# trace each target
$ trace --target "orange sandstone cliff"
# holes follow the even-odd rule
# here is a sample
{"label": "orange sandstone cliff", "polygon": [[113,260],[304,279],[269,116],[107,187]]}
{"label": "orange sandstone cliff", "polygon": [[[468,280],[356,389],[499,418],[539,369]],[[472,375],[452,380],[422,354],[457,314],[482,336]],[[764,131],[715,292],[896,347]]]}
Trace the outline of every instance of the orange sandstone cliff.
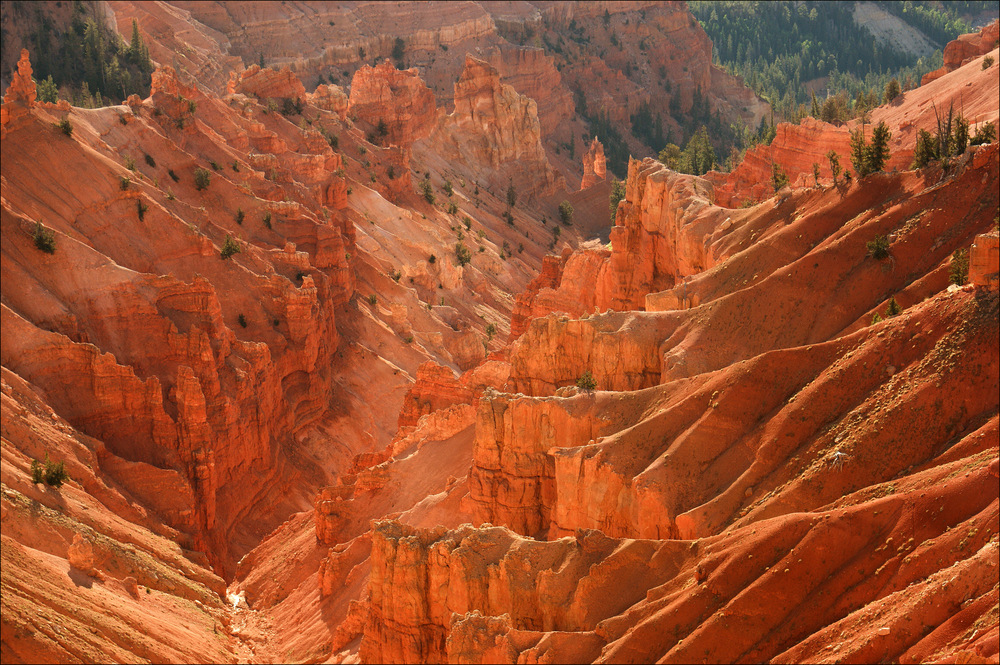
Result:
{"label": "orange sandstone cliff", "polygon": [[[2,458],[0,496],[3,565],[0,649],[4,661],[353,662],[997,662],[997,568],[1000,563],[1000,295],[997,291],[998,143],[973,147],[949,165],[910,170],[913,131],[930,123],[929,104],[962,96],[978,118],[997,119],[996,80],[974,60],[874,112],[895,134],[889,171],[849,182],[801,182],[817,156],[841,144],[848,130],[816,123],[787,127],[732,174],[682,175],[651,159],[631,159],[608,245],[582,242],[579,226],[555,226],[555,205],[562,197],[606,224],[608,185],[599,142],[580,161],[590,186],[569,192],[548,151],[545,117],[572,128],[557,95],[547,109],[504,80],[521,57],[554,83],[586,76],[500,43],[548,23],[594,29],[606,12],[624,44],[644,39],[666,54],[666,34],[689,46],[684,97],[715,77],[681,4],[615,3],[463,3],[436,19],[430,4],[161,4],[147,9],[200,23],[184,40],[216,31],[247,57],[262,43],[290,69],[249,67],[203,88],[186,75],[205,55],[156,69],[150,98],[92,110],[37,102],[25,54],[2,106]],[[413,18],[410,46],[447,61],[455,106],[420,69],[357,65],[349,96],[334,83],[309,92],[299,76],[315,65],[390,55],[392,38],[367,27],[401,15]],[[786,160],[792,186],[777,193],[754,189],[769,158]],[[633,79],[608,73],[617,83],[586,97],[641,104]],[[62,462],[69,477],[62,485],[34,481],[47,463]],[[501,53],[477,58],[456,45],[477,40]],[[875,257],[868,243],[884,235],[888,255]]]}

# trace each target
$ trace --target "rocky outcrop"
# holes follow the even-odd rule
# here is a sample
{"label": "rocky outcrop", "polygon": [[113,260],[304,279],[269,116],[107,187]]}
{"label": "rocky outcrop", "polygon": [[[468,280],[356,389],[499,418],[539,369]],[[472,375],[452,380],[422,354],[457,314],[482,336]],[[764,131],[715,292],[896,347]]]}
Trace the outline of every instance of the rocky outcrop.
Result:
{"label": "rocky outcrop", "polygon": [[406,394],[403,407],[399,415],[398,427],[415,426],[421,416],[456,404],[469,403],[472,399],[472,391],[461,383],[450,368],[428,361],[418,367],[414,383]]}
{"label": "rocky outcrop", "polygon": [[258,65],[253,65],[238,74],[232,73],[226,90],[230,94],[238,93],[255,96],[259,99],[281,99],[304,100],[306,96],[305,88],[301,82],[290,69],[286,67],[279,70],[268,68],[262,68]]}
{"label": "rocky outcrop", "polygon": [[487,63],[470,55],[466,58],[464,71],[455,86],[455,111],[441,120],[428,142],[447,158],[468,164],[482,175],[478,182],[504,187],[512,182],[521,196],[535,197],[554,192],[562,181],[548,162],[542,143],[536,103],[500,81],[498,71]]}
{"label": "rocky outcrop", "polygon": [[307,94],[307,101],[319,108],[330,111],[336,114],[342,122],[346,120],[349,106],[349,99],[347,95],[339,86],[323,84],[318,86],[314,92]]}
{"label": "rocky outcrop", "polygon": [[[373,525],[370,584],[371,600],[360,651],[362,662],[445,662],[451,653],[459,662],[486,662],[491,654],[503,657],[499,662],[515,662],[518,653],[538,645],[542,631],[593,632],[599,621],[643,597],[646,589],[666,579],[675,566],[668,554],[672,547],[643,540],[623,544],[598,532],[580,532],[577,537],[542,543],[519,537],[502,527],[419,530],[393,521],[379,521]],[[638,562],[643,561],[644,579],[628,587],[611,581],[624,570],[634,571]],[[588,660],[597,656],[602,641],[583,637]],[[471,653],[470,647],[484,631],[489,637],[485,652]]]}
{"label": "rocky outcrop", "polygon": [[956,39],[949,42],[945,47],[943,55],[943,67],[923,75],[920,85],[925,85],[960,67],[973,59],[988,53],[996,48],[1000,39],[1000,21],[993,21],[978,32],[961,35]]}
{"label": "rocky outcrop", "polygon": [[977,235],[969,253],[969,283],[979,286],[984,286],[996,292],[1000,286],[1000,237],[995,231],[988,234]]}
{"label": "rocky outcrop", "polygon": [[524,536],[544,538],[548,536],[556,494],[554,461],[549,450],[559,446],[583,445],[594,440],[601,423],[594,415],[594,400],[586,395],[570,398],[523,398],[488,390],[480,400],[476,424],[476,438],[472,467],[469,473],[469,499],[475,506],[474,513],[481,522],[503,525]]}
{"label": "rocky outcrop", "polygon": [[32,70],[27,49],[22,49],[16,71],[11,78],[11,82],[4,96],[4,104],[19,103],[29,107],[33,106],[37,97],[36,86],[32,76]]}
{"label": "rocky outcrop", "polygon": [[713,189],[706,180],[692,176],[676,174],[657,161],[648,158],[641,162],[630,159],[625,198],[619,204],[611,234],[611,251],[586,249],[566,254],[558,262],[552,256],[543,267],[543,272],[518,298],[512,318],[511,340],[521,334],[531,319],[554,312],[576,316],[597,311],[645,309],[647,295],[669,290],[688,277],[704,271],[726,258],[726,251],[709,247],[705,239],[728,220],[726,210],[710,205]]}
{"label": "rocky outcrop", "polygon": [[555,58],[539,48],[523,47],[504,44],[485,52],[484,59],[497,70],[503,82],[512,87],[519,93],[535,101],[541,131],[544,137],[552,134],[563,121],[570,119],[575,115],[573,100],[569,89],[564,83],[560,72],[556,66]]}
{"label": "rocky outcrop", "polygon": [[356,71],[352,80],[350,98],[350,112],[373,129],[384,125],[388,133],[384,139],[390,144],[407,147],[417,140],[428,136],[436,123],[436,109],[434,96],[421,79],[415,69],[399,70],[387,59],[375,67],[364,66]]}
{"label": "rocky outcrop", "polygon": [[606,250],[586,250],[570,251],[566,249],[561,257],[546,256],[540,273],[517,298],[511,318],[510,342],[516,339],[525,331],[532,320],[553,313],[565,314],[576,317],[599,310],[596,297],[597,276],[610,257],[610,252]]}
{"label": "rocky outcrop", "polygon": [[[511,373],[507,384],[510,391],[534,395],[552,395],[560,388],[575,385],[585,372],[590,371],[599,390],[639,390],[659,383],[661,368],[659,346],[675,323],[662,317],[646,317],[639,313],[610,313],[577,319],[553,314],[533,321],[526,331],[511,347]],[[630,329],[633,334],[625,335],[618,334],[624,329]]]}
{"label": "rocky outcrop", "polygon": [[587,151],[582,158],[584,173],[582,180],[580,189],[586,189],[606,179],[606,163],[603,146],[595,135]]}

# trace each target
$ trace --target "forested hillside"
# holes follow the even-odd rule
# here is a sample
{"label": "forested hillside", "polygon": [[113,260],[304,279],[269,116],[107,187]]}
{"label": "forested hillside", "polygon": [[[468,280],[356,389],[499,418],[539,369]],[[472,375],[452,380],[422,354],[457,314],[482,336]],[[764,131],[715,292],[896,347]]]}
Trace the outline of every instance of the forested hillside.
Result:
{"label": "forested hillside", "polygon": [[918,85],[921,75],[940,66],[942,47],[950,40],[972,29],[968,18],[996,8],[996,3],[972,1],[950,2],[877,2],[877,6],[919,31],[939,50],[923,58],[875,39],[871,33],[854,20],[855,2],[745,2],[698,0],[687,3],[713,41],[715,61],[732,73],[741,75],[749,86],[771,103],[779,119],[796,121],[810,110],[811,93],[818,90],[822,96],[843,93],[854,100],[860,94],[879,94],[894,77],[905,90]]}

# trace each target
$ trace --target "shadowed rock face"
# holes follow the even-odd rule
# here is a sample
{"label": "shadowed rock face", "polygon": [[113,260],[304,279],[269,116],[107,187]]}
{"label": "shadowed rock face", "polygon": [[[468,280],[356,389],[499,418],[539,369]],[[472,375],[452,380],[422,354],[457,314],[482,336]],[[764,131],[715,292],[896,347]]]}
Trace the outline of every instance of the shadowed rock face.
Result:
{"label": "shadowed rock face", "polygon": [[[528,26],[601,24],[605,10],[623,42],[639,38],[666,55],[660,34],[686,45],[689,81],[719,87],[714,69],[698,65],[710,48],[681,4],[456,4],[446,18],[431,4],[186,5],[203,23],[171,4],[112,3],[117,15],[155,16],[156,49],[184,41],[192,50],[155,72],[150,98],[99,110],[33,102],[29,60],[24,56],[4,103],[0,273],[2,280],[2,651],[4,661],[642,662],[987,661],[996,659],[1000,348],[996,217],[1000,160],[996,143],[972,148],[949,166],[908,171],[913,133],[933,120],[931,105],[962,97],[978,118],[997,117],[996,81],[975,59],[871,114],[894,131],[889,172],[839,185],[807,182],[816,156],[842,147],[849,129],[815,122],[786,126],[731,174],[682,175],[650,159],[632,159],[608,246],[583,242],[576,225],[563,227],[559,256],[545,254],[560,199],[607,219],[607,176],[601,143],[591,141],[582,159],[586,188],[569,193],[546,152],[545,119],[566,123],[563,92],[537,103],[521,90],[588,80],[587,98],[621,99],[619,114],[642,95],[596,64],[592,80],[536,49],[493,43]],[[265,39],[282,48],[351,13],[370,21],[410,14],[425,33],[408,37],[460,68],[452,112],[436,109],[434,75],[385,63],[357,68],[349,95],[332,83],[307,93],[295,68],[220,71],[222,43],[196,50],[207,34],[247,30],[234,51]],[[783,159],[793,185],[773,196],[760,172]],[[358,45],[389,50],[393,40],[378,32],[338,44],[355,59]],[[59,487],[32,479],[61,461],[69,478]],[[968,249],[969,284],[949,286],[949,274]],[[482,59],[438,47],[471,42],[482,34]],[[868,242],[886,235],[889,257],[871,257]],[[193,67],[214,82],[210,91],[184,74]],[[384,141],[367,140],[385,120]],[[66,117],[72,136],[53,126]]]}
{"label": "shadowed rock face", "polygon": [[436,108],[433,94],[419,77],[416,70],[398,70],[386,59],[376,67],[364,66],[355,73],[351,84],[350,109],[353,114],[375,128],[382,122],[388,133],[385,138],[387,142],[408,148],[415,141],[429,135],[436,121]]}
{"label": "shadowed rock face", "polygon": [[564,187],[563,180],[550,165],[542,143],[536,103],[527,97],[519,94],[511,86],[501,83],[497,70],[484,61],[467,55],[462,75],[455,84],[454,112],[441,119],[428,141],[429,145],[447,159],[474,165],[482,180],[500,188],[513,184],[521,195],[530,198],[553,194]]}

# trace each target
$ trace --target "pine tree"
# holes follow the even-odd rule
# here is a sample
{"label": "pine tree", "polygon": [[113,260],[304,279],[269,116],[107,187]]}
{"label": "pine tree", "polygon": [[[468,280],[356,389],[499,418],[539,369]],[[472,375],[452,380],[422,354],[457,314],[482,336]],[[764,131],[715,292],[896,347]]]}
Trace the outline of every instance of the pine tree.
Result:
{"label": "pine tree", "polygon": [[901,91],[899,82],[896,78],[892,78],[885,86],[884,95],[884,103],[890,103],[898,97]]}
{"label": "pine tree", "polygon": [[782,167],[776,162],[772,164],[772,171],[771,180],[773,188],[776,193],[782,188],[788,184],[788,178]]}
{"label": "pine tree", "polygon": [[868,147],[864,132],[864,122],[861,127],[850,132],[850,159],[855,172],[860,179],[870,173],[867,169],[868,165]]}
{"label": "pine tree", "polygon": [[811,95],[811,116],[817,119],[820,119],[821,113],[820,107],[814,91]]}
{"label": "pine tree", "polygon": [[913,166],[917,168],[922,168],[937,157],[936,152],[936,144],[933,137],[928,131],[921,129],[918,133],[914,150],[914,159]]}
{"label": "pine tree", "polygon": [[873,129],[872,142],[867,151],[866,169],[868,173],[872,173],[882,171],[889,158],[890,153],[888,144],[892,134],[883,120]]}
{"label": "pine tree", "polygon": [[969,140],[969,122],[960,114],[956,118],[952,136],[952,142],[955,156],[963,154],[968,146]]}
{"label": "pine tree", "polygon": [[832,149],[826,154],[830,164],[834,182],[836,184],[839,176],[842,171],[839,160],[839,155]]}
{"label": "pine tree", "polygon": [[58,90],[56,85],[53,80],[51,73],[47,78],[37,83],[37,97],[39,101],[54,103],[58,100]]}

